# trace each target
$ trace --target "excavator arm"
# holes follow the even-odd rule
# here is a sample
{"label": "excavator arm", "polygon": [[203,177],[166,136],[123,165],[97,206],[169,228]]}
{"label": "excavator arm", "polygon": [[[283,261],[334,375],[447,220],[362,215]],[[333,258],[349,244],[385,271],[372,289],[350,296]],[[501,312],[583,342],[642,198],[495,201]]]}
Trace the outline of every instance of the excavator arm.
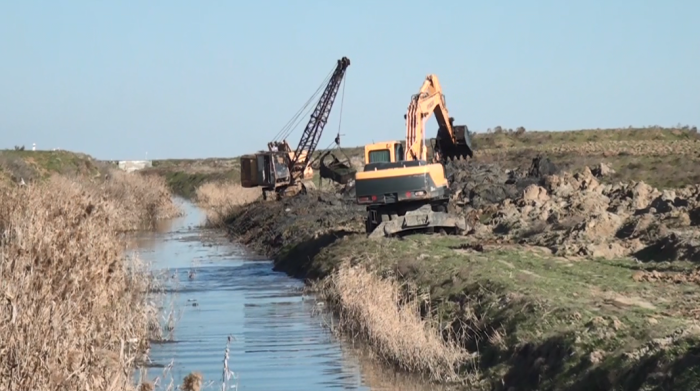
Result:
{"label": "excavator arm", "polygon": [[406,160],[427,160],[427,147],[425,143],[425,124],[431,114],[435,115],[439,128],[434,151],[434,160],[444,163],[447,158],[464,158],[473,156],[470,139],[466,125],[454,126],[453,121],[449,116],[441,86],[437,75],[429,74],[426,78],[418,94],[413,95],[406,114]]}

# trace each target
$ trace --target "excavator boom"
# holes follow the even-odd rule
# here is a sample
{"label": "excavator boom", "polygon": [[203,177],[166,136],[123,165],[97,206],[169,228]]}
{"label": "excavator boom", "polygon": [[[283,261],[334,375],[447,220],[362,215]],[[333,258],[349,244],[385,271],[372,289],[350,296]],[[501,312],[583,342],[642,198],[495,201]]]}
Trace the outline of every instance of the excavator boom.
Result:
{"label": "excavator boom", "polygon": [[449,115],[440,83],[437,75],[431,74],[426,77],[418,94],[413,95],[406,114],[406,160],[427,160],[427,147],[425,143],[425,124],[431,114],[435,115],[439,127],[434,148],[434,161],[444,163],[447,158],[460,159],[473,156],[467,125],[453,126],[453,119]]}

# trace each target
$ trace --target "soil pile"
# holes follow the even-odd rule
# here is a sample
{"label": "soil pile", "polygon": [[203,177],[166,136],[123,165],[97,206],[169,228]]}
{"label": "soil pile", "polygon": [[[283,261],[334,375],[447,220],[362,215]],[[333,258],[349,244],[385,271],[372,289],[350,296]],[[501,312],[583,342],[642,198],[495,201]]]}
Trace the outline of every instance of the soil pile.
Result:
{"label": "soil pile", "polygon": [[339,194],[325,193],[314,190],[309,190],[308,194],[285,198],[278,201],[259,201],[239,207],[226,221],[230,233],[247,246],[257,252],[269,256],[279,254],[287,243],[302,243],[326,234],[342,232],[364,232],[364,207],[355,204],[354,199],[345,197]]}
{"label": "soil pile", "polygon": [[[488,205],[500,203],[506,199],[515,199],[527,185],[538,182],[541,177],[537,175],[542,164],[542,170],[546,170],[547,162],[533,162],[533,167],[524,172],[504,169],[499,164],[484,164],[461,161],[450,162],[446,167],[446,172],[452,193],[452,210],[458,213],[461,208],[468,211],[472,208],[480,208]],[[548,170],[557,170],[553,165]]]}
{"label": "soil pile", "polygon": [[455,171],[452,183],[453,195],[451,211],[469,216],[468,221],[472,227],[471,236],[479,240],[496,240],[549,247],[557,255],[613,258],[632,255],[643,260],[685,260],[700,261],[700,186],[696,185],[674,190],[660,191],[643,182],[608,184],[601,182],[601,178],[614,172],[604,163],[592,168],[586,167],[580,174],[562,173],[544,156],[533,160],[531,167],[525,171],[506,171],[495,165],[471,165]]}
{"label": "soil pile", "polygon": [[638,271],[633,275],[633,279],[638,282],[657,282],[661,281],[679,284],[691,283],[700,284],[700,269],[695,269],[693,270],[678,272],[650,271]]}
{"label": "soil pile", "polygon": [[[508,170],[498,165],[459,161],[449,163],[446,168],[452,191],[450,211],[466,217],[470,228],[467,239],[482,242],[526,244],[547,247],[556,255],[612,258],[630,256],[646,261],[700,260],[700,184],[679,189],[660,191],[643,182],[605,183],[604,178],[615,172],[603,163],[576,173],[562,172],[547,157],[536,157],[527,169]],[[364,233],[365,208],[355,203],[351,182],[334,194],[312,190],[309,194],[271,202],[255,202],[233,214],[227,221],[231,233],[248,245],[268,255],[278,254],[285,243],[300,243],[333,232]]]}

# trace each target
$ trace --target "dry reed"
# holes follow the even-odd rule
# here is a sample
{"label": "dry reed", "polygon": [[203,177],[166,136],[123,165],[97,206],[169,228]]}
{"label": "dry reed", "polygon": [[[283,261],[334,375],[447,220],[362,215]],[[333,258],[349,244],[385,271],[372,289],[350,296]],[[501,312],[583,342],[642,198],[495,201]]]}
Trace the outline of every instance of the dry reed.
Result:
{"label": "dry reed", "polygon": [[0,186],[0,390],[115,390],[134,389],[131,370],[147,348],[149,318],[155,314],[144,299],[150,283],[143,265],[124,257],[124,244],[118,232],[132,229],[177,212],[164,187],[150,179],[116,172],[110,179],[101,184],[58,177],[50,178],[47,182],[23,186]]}
{"label": "dry reed", "polygon": [[183,213],[173,202],[164,178],[152,175],[147,176],[134,173],[127,173],[120,171],[113,171],[108,179],[101,184],[98,191],[115,204],[120,211],[120,230],[133,230],[145,228],[153,228],[156,221],[179,216]]}
{"label": "dry reed", "polygon": [[220,227],[224,222],[224,218],[230,214],[232,208],[253,202],[261,196],[261,192],[260,188],[245,188],[238,184],[227,182],[210,182],[202,185],[196,189],[195,203],[206,211],[207,215],[207,226],[212,227]]}
{"label": "dry reed", "polygon": [[471,356],[455,343],[443,339],[440,332],[430,316],[421,318],[420,304],[424,302],[415,292],[391,278],[381,278],[363,268],[344,265],[335,273],[316,284],[314,288],[319,294],[339,316],[339,322],[336,326],[336,330],[365,340],[380,359],[409,372],[425,374],[433,381],[457,381],[459,365]]}

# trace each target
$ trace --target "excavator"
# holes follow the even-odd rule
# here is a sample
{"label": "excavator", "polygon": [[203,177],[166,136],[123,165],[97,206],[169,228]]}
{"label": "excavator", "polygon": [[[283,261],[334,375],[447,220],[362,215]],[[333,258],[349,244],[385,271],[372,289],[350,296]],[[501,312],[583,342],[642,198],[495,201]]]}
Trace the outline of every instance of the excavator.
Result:
{"label": "excavator", "polygon": [[[273,192],[277,200],[283,197],[306,193],[306,186],[304,182],[313,179],[313,170],[310,163],[312,156],[316,150],[347,69],[351,62],[346,56],[337,61],[336,67],[329,75],[316,92],[278,134],[276,139],[281,137],[282,141],[273,141],[268,144],[268,150],[259,152],[241,157],[241,183],[244,188],[261,187],[263,199],[267,201],[269,192]],[[296,150],[292,150],[285,138],[293,130],[294,123],[316,95],[321,91],[324,83],[326,85],[312,113]]]}
{"label": "excavator", "polygon": [[[445,98],[438,77],[431,73],[426,78],[418,94],[412,96],[405,118],[406,128],[405,150],[400,140],[367,144],[364,149],[364,170],[355,174],[355,191],[358,204],[366,206],[366,233],[371,237],[395,236],[407,233],[438,231],[450,234],[460,234],[467,230],[466,220],[448,212],[450,192],[445,166],[448,161],[463,160],[474,157],[467,125],[454,125],[446,107]],[[428,160],[425,138],[425,125],[431,114],[435,114],[439,127],[434,143],[432,160]]]}

